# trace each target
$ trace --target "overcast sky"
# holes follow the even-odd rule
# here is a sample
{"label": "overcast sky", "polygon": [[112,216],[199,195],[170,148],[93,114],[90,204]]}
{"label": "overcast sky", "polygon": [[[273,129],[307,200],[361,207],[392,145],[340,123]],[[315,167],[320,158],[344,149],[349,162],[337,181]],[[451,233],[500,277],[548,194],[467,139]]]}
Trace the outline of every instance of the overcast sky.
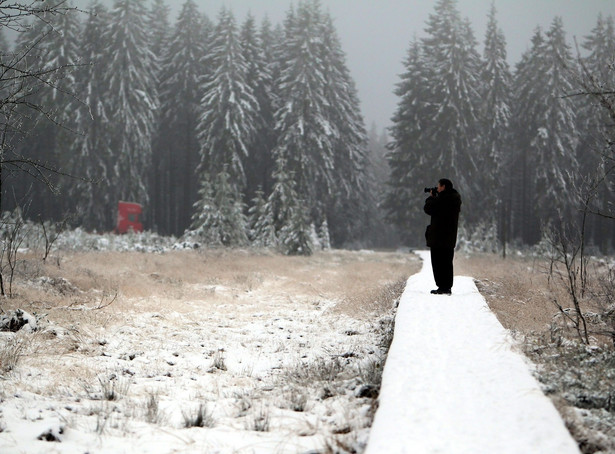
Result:
{"label": "overcast sky", "polygon": [[[403,69],[402,65],[411,41],[416,37],[422,37],[429,14],[433,12],[435,0],[321,0],[322,5],[331,13],[347,56],[347,64],[356,83],[367,128],[374,122],[381,128],[388,127],[397,102],[393,90]],[[497,10],[497,18],[507,40],[509,61],[513,66],[529,45],[531,36],[538,25],[547,30],[556,15],[562,17],[570,45],[575,35],[580,42],[595,26],[599,13],[615,16],[615,0],[463,0],[458,0],[457,5],[462,16],[470,19],[482,53],[487,14],[493,1]],[[258,20],[267,15],[273,23],[280,24],[293,1],[289,0],[195,0],[201,11],[215,21],[221,8],[225,6],[231,9],[240,24],[250,11]],[[171,22],[175,22],[176,14],[185,0],[166,0],[173,10]],[[75,2],[80,6],[88,3],[84,0]],[[112,4],[112,0],[107,0],[103,3]]]}

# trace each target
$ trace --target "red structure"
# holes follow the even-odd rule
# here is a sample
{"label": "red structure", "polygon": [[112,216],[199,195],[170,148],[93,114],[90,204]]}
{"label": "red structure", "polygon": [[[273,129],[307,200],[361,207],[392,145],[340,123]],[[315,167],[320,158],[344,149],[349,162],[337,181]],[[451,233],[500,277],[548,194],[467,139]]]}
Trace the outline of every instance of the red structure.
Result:
{"label": "red structure", "polygon": [[139,216],[142,212],[142,206],[137,203],[118,201],[118,215],[117,220],[116,233],[122,234],[127,232],[132,229],[135,232],[143,232],[143,225],[139,221]]}

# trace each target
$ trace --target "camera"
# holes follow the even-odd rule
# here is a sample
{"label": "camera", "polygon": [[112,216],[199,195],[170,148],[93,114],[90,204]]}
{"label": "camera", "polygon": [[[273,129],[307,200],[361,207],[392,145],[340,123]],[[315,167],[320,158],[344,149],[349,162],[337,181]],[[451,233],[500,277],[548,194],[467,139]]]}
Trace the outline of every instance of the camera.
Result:
{"label": "camera", "polygon": [[434,187],[430,188],[426,187],[425,189],[424,187],[424,192],[427,193],[433,194],[437,192],[437,187]]}

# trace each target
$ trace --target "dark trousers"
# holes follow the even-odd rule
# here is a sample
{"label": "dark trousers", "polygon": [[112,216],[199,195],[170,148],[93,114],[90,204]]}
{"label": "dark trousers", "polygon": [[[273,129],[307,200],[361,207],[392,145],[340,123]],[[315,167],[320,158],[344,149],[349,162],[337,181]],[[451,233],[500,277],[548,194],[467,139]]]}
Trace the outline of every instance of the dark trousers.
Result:
{"label": "dark trousers", "polygon": [[451,290],[453,283],[453,266],[454,248],[443,248],[431,247],[431,259],[434,278],[438,288],[444,290]]}

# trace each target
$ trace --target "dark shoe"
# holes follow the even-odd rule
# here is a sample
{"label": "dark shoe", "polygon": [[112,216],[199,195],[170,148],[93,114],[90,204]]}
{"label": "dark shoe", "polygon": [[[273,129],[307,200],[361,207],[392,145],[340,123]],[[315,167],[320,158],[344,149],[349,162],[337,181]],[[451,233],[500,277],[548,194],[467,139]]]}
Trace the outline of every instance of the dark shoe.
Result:
{"label": "dark shoe", "polygon": [[431,294],[446,295],[451,295],[451,289],[443,289],[437,288],[439,289],[433,290],[432,289]]}

